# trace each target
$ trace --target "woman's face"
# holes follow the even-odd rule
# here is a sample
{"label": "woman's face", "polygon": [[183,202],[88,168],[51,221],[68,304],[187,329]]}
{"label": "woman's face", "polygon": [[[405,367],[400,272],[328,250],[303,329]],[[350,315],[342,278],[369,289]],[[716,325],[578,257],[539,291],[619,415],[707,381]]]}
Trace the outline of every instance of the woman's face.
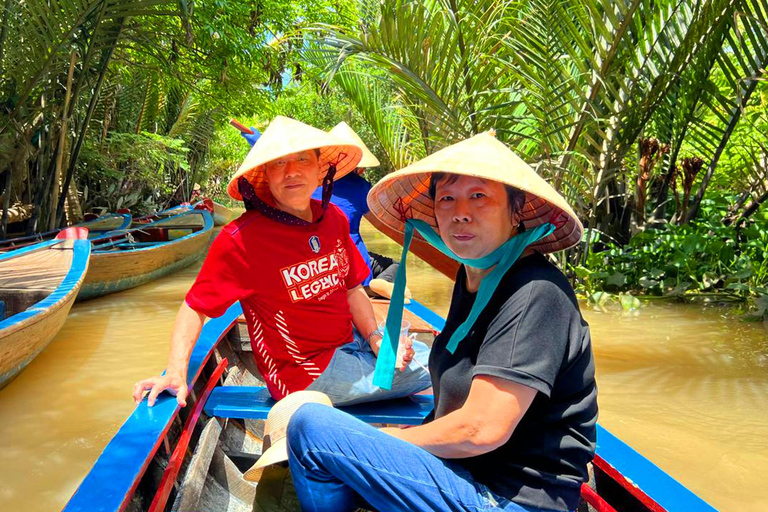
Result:
{"label": "woman's face", "polygon": [[456,255],[463,258],[479,258],[487,255],[511,238],[514,232],[512,216],[510,210],[506,188],[501,183],[468,176],[460,176],[452,184],[446,177],[436,184],[435,203],[435,213],[441,238]]}
{"label": "woman's face", "polygon": [[318,185],[319,177],[319,165],[316,153],[311,150],[296,153],[268,162],[265,169],[268,185],[277,207],[285,211],[302,210],[309,208],[310,201],[312,194]]}

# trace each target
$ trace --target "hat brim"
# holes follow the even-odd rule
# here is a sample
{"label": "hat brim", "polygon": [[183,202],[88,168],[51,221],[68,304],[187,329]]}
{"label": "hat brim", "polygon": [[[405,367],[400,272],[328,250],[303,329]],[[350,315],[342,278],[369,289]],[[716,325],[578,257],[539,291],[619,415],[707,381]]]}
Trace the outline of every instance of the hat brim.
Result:
{"label": "hat brim", "polygon": [[526,200],[521,212],[521,221],[529,228],[548,222],[554,214],[564,213],[566,220],[551,235],[531,245],[537,252],[550,253],[566,249],[581,242],[583,226],[565,199],[531,168],[503,144],[489,134],[481,134],[455,144],[385,177],[372,188],[368,196],[368,204],[372,214],[383,224],[400,233],[404,232],[405,220],[409,218],[420,219],[438,229],[434,211],[434,201],[429,195],[429,184],[433,173],[457,174],[495,181],[514,187],[526,193]]}
{"label": "hat brim", "polygon": [[244,473],[244,479],[249,481],[258,482],[262,474],[265,467],[274,464],[287,461],[288,457],[287,438],[284,437],[274,442],[260,457],[256,463],[248,470]]}
{"label": "hat brim", "polygon": [[319,168],[318,184],[319,186],[332,164],[336,166],[335,180],[341,178],[356,168],[362,157],[362,149],[349,141],[340,139],[326,132],[293,119],[282,116],[276,116],[253,146],[240,167],[231,179],[227,187],[228,195],[237,200],[242,200],[238,185],[239,177],[245,177],[253,187],[256,194],[268,203],[271,197],[265,171],[266,164],[289,155],[305,151],[319,150],[318,162]]}
{"label": "hat brim", "polygon": [[[355,169],[360,159],[361,151],[357,146],[345,145],[336,146],[313,147],[302,149],[298,149],[271,159],[270,161],[296,153],[318,149],[320,153],[318,159],[319,173],[317,186],[320,186],[332,163],[336,165],[336,171],[334,175],[334,181],[344,177]],[[266,176],[266,167],[267,161],[251,169],[237,172],[228,185],[227,190],[229,196],[237,200],[242,200],[242,196],[239,191],[237,180],[243,175],[253,187],[256,194],[263,200],[269,198],[271,194]]]}

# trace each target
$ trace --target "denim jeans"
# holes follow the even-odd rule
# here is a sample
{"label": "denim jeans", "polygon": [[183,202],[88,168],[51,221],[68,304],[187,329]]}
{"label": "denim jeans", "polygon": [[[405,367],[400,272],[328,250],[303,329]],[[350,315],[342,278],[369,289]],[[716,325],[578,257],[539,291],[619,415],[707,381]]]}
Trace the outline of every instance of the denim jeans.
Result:
{"label": "denim jeans", "polygon": [[359,507],[370,508],[383,512],[444,511],[491,512],[543,512],[542,509],[521,505],[494,495],[483,485],[475,481],[461,465],[454,461],[441,459],[416,446],[384,433],[339,410],[317,404],[305,404],[296,411],[289,422],[287,433],[290,471],[299,501],[304,512],[341,512],[352,511]]}
{"label": "denim jeans", "polygon": [[355,329],[353,341],[337,349],[328,366],[318,378],[306,388],[309,390],[320,391],[328,395],[336,406],[353,404],[407,396],[425,390],[431,386],[431,380],[427,369],[430,349],[423,343],[414,341],[413,346],[415,353],[414,360],[402,373],[396,370],[391,390],[381,389],[373,384],[373,375],[376,362],[376,357],[369,345]]}

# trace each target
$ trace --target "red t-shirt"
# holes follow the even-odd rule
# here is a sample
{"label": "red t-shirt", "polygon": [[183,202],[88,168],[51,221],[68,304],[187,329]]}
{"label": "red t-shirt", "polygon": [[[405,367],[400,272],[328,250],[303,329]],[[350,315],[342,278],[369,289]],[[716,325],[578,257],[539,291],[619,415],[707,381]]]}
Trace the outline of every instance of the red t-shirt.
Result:
{"label": "red t-shirt", "polygon": [[[361,284],[370,272],[350,237],[348,221],[339,209],[331,203],[320,222],[305,226],[292,226],[276,222],[253,210],[249,211],[223,228],[213,243],[195,282],[186,297],[186,302],[193,310],[210,317],[220,316],[236,301],[240,301],[246,318],[255,360],[272,396],[277,399],[307,387],[325,370],[336,348],[352,340],[352,320],[347,299],[347,290]],[[322,213],[320,202],[313,200],[311,205],[315,219]]]}

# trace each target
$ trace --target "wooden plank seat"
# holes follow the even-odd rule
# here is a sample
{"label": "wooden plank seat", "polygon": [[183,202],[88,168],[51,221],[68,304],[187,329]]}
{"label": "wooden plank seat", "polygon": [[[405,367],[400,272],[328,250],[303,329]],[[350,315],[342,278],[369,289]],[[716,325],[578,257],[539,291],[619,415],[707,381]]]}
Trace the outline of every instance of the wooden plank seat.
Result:
{"label": "wooden plank seat", "polygon": [[[269,412],[276,402],[265,387],[255,386],[222,386],[214,389],[207,401],[204,410],[207,415],[223,418],[254,419],[266,419]],[[433,408],[433,395],[414,395],[408,398],[385,400],[338,408],[348,413],[367,423],[380,423],[402,425],[420,425]]]}

